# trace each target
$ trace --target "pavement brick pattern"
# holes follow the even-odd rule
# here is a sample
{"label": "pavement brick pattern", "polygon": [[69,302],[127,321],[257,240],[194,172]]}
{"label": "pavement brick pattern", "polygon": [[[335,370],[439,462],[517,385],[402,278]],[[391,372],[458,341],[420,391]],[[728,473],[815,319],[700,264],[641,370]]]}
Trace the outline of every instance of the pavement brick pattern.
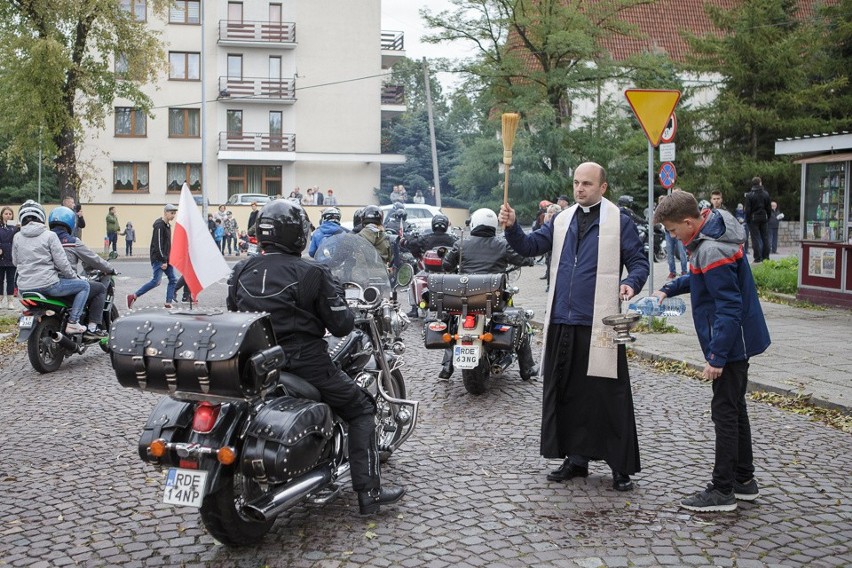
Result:
{"label": "pavement brick pattern", "polygon": [[[195,510],[161,505],[162,476],[138,460],[135,441],[157,397],[118,386],[106,356],[97,350],[67,360],[59,372],[43,377],[34,372],[22,352],[0,362],[0,539],[0,566],[98,566],[375,567],[572,566],[589,567],[664,566],[852,566],[852,507],[847,479],[852,468],[851,436],[766,405],[750,404],[761,497],[729,514],[696,514],[677,509],[678,499],[703,487],[712,469],[713,428],[709,418],[710,385],[631,364],[643,466],[632,493],[613,492],[606,464],[592,463],[590,478],[563,483],[546,482],[545,473],[559,464],[538,457],[541,381],[522,382],[514,369],[494,381],[487,394],[474,398],[465,392],[458,373],[449,381],[437,381],[441,353],[422,349],[417,325],[406,331],[406,377],[410,396],[422,402],[419,428],[383,471],[386,481],[408,485],[407,497],[374,517],[361,519],[351,490],[327,506],[304,506],[280,518],[261,546],[233,550],[217,544],[205,533]],[[221,300],[221,289],[204,301],[207,306]]]}

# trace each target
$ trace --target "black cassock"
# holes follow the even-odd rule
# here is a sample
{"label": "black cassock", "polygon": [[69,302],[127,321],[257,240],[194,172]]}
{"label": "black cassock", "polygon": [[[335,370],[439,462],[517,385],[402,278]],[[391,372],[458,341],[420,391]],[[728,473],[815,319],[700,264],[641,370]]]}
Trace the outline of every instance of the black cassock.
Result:
{"label": "black cassock", "polygon": [[641,470],[638,441],[625,347],[618,345],[617,379],[591,376],[587,374],[591,333],[591,326],[551,324],[547,331],[546,357],[544,371],[541,440],[541,453],[543,457],[561,459],[573,454],[584,456],[593,460],[604,460],[615,471],[630,475]]}

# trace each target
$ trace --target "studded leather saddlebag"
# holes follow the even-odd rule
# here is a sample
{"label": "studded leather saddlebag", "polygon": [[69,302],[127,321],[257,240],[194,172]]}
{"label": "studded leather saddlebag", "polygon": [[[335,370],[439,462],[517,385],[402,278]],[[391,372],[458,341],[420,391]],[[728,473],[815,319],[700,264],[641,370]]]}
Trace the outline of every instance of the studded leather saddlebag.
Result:
{"label": "studded leather saddlebag", "polygon": [[257,396],[275,377],[268,374],[256,374],[249,362],[249,357],[276,344],[269,314],[240,312],[212,313],[199,312],[191,313],[153,309],[135,311],[118,319],[112,324],[109,341],[112,364],[119,382],[123,386],[190,399],[237,399]]}
{"label": "studded leather saddlebag", "polygon": [[139,439],[138,452],[143,461],[159,465],[170,466],[178,466],[179,458],[175,451],[169,451],[163,456],[158,458],[150,454],[149,449],[150,443],[157,439],[163,439],[167,442],[178,441],[184,441],[190,430],[194,414],[194,403],[185,401],[176,400],[169,397],[162,397],[150,414]]}
{"label": "studded leather saddlebag", "polygon": [[429,301],[429,309],[438,312],[439,316],[444,313],[457,314],[485,314],[489,316],[494,312],[498,312],[502,310],[505,304],[504,293],[506,286],[506,275],[502,274],[429,274],[428,279]]}
{"label": "studded leather saddlebag", "polygon": [[248,428],[241,459],[241,470],[244,475],[262,483],[283,483],[312,469],[329,456],[328,443],[333,434],[333,424],[332,411],[328,405],[307,399],[284,396],[276,399],[261,409]]}

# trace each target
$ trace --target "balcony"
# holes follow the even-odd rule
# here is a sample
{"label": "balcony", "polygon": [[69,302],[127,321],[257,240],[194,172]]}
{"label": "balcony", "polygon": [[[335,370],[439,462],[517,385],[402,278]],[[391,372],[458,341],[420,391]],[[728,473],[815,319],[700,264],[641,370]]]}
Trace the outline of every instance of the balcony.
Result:
{"label": "balcony", "polygon": [[382,85],[381,92],[381,116],[383,120],[393,118],[406,110],[405,99],[405,93],[404,86],[400,85]]}
{"label": "balcony", "polygon": [[295,23],[289,22],[253,21],[233,22],[226,20],[219,20],[219,31],[218,44],[225,46],[244,46],[269,47],[274,46],[291,49],[295,48],[296,37],[295,32]]}
{"label": "balcony", "polygon": [[295,152],[295,134],[289,133],[273,133],[263,132],[259,133],[247,132],[219,132],[219,152],[229,151],[244,152]]}
{"label": "balcony", "polygon": [[266,103],[273,101],[291,104],[295,102],[295,78],[276,79],[252,77],[234,78],[236,77],[219,76],[219,93],[218,100],[224,102],[230,100],[241,103]]}
{"label": "balcony", "polygon": [[383,69],[387,69],[391,67],[400,60],[405,57],[404,42],[404,33],[400,31],[381,31],[381,51],[382,59],[381,63]]}

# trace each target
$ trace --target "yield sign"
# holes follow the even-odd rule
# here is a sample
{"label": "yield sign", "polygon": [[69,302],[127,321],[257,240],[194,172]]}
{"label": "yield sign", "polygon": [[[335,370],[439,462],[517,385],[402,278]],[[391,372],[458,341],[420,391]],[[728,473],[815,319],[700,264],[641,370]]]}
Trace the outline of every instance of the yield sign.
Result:
{"label": "yield sign", "polygon": [[682,94],[677,90],[662,90],[628,89],[625,93],[626,98],[640,123],[649,141],[654,147],[658,146],[663,133]]}

